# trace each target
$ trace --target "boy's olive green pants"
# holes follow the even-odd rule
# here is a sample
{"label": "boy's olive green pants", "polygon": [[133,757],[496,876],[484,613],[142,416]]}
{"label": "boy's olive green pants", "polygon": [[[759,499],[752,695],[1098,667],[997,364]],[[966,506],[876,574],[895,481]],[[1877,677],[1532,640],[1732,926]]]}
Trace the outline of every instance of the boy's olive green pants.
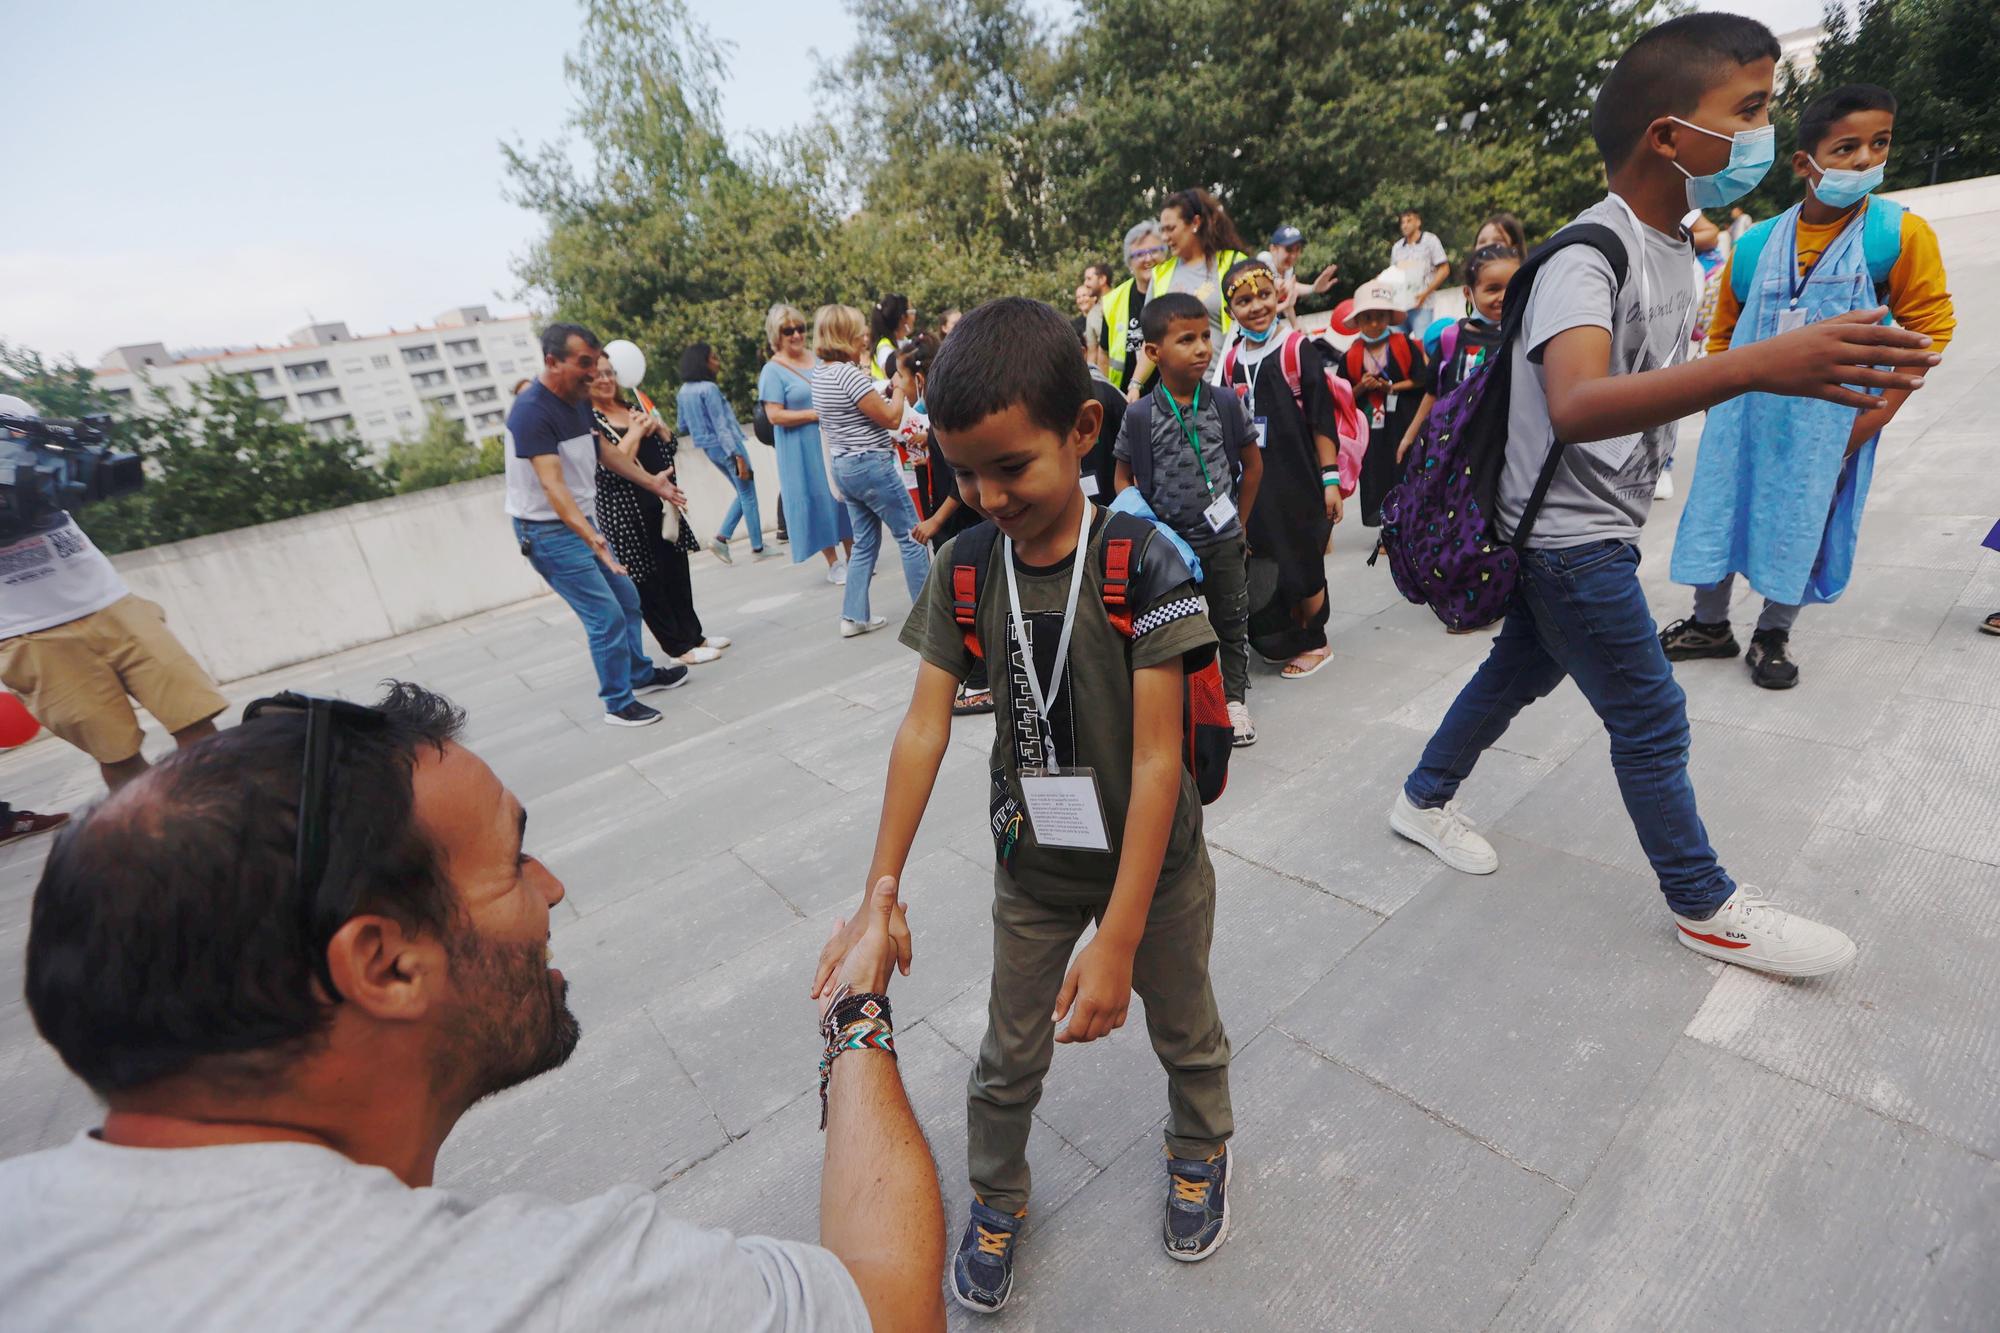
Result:
{"label": "boy's olive green pants", "polygon": [[[1106,904],[1050,904],[1037,899],[996,868],[993,965],[988,1027],[968,1087],[968,1167],[972,1189],[989,1207],[1015,1214],[1027,1208],[1031,1182],[1026,1150],[1033,1116],[1053,1054],[1055,1004],[1076,943],[1092,922],[1101,919]],[[1234,1131],[1227,1076],[1231,1050],[1211,989],[1208,964],[1215,912],[1215,876],[1205,846],[1174,881],[1159,884],[1134,961],[1133,989],[1142,1001],[1151,1043],[1168,1076],[1167,1150],[1178,1158],[1208,1158],[1221,1148]]]}

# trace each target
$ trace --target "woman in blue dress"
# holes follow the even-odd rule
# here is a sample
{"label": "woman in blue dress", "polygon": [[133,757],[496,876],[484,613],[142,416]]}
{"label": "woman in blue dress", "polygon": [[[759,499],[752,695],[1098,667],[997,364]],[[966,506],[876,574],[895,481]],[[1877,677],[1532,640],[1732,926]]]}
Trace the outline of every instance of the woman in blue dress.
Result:
{"label": "woman in blue dress", "polygon": [[720,368],[719,358],[707,343],[694,343],[683,351],[679,366],[681,384],[677,392],[677,422],[735,488],[735,496],[709,548],[724,564],[733,563],[729,543],[740,521],[746,521],[752,552],[760,558],[764,553],[764,542],[753,471],[742,430],[714,378]]}
{"label": "woman in blue dress", "polygon": [[807,348],[809,328],[801,311],[780,303],[767,313],[766,332],[772,354],[759,376],[758,393],[773,428],[785,518],[794,563],[806,561],[815,550],[826,560],[828,582],[844,585],[853,535],[845,506],[835,498],[829,482],[816,411],[812,408],[811,379],[818,362]]}

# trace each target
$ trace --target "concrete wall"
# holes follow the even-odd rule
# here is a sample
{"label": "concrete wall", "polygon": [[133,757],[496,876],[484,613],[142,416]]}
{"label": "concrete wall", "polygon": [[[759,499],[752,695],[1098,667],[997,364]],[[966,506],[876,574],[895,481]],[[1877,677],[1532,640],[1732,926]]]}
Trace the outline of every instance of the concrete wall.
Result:
{"label": "concrete wall", "polygon": [[[504,509],[504,479],[491,477],[120,555],[112,560],[135,592],[161,603],[176,634],[218,680],[234,680],[545,594],[547,587],[519,554]],[[705,540],[713,534],[734,490],[699,450],[684,440],[679,467],[696,533]],[[764,525],[774,530],[778,482],[772,450],[751,442]]]}

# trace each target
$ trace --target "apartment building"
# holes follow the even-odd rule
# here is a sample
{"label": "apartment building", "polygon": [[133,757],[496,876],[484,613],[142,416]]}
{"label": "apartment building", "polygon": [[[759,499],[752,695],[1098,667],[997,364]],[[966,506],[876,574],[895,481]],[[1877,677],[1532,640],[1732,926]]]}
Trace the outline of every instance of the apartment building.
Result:
{"label": "apartment building", "polygon": [[265,400],[322,435],[357,435],[379,459],[396,440],[417,435],[433,406],[462,423],[473,440],[501,434],[513,384],[540,371],[537,332],[527,315],[494,318],[483,305],[446,310],[431,326],[356,337],[342,322],[314,323],[292,332],[284,345],[175,355],[160,343],[125,345],[106,353],[97,372],[99,386],[112,397],[141,409],[164,395],[187,403],[191,385],[215,373],[246,376]]}

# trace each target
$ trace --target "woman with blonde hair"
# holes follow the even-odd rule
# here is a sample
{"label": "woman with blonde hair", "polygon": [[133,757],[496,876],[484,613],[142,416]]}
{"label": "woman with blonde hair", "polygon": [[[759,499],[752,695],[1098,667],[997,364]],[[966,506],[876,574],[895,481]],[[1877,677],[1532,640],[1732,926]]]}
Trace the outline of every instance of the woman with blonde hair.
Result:
{"label": "woman with blonde hair", "polygon": [[[844,506],[834,497],[828,479],[818,415],[812,404],[812,380],[820,365],[808,348],[806,318],[796,307],[779,302],[768,311],[764,328],[772,354],[759,375],[758,394],[773,429],[786,534],[790,537],[793,563],[804,562],[816,549],[826,561],[828,582],[838,585],[846,581],[848,554],[853,546],[852,531]],[[837,554],[836,544],[846,549]]]}
{"label": "woman with blonde hair", "polygon": [[812,403],[824,443],[830,451],[834,483],[844,499],[854,538],[840,628],[841,637],[854,637],[886,626],[886,618],[870,614],[869,588],[885,525],[899,547],[907,590],[913,606],[920,597],[929,568],[929,551],[911,535],[919,518],[896,461],[894,429],[900,426],[907,400],[899,376],[887,396],[875,386],[863,366],[868,356],[869,325],[859,310],[848,305],[822,305],[814,316],[814,348],[822,364],[812,378]]}

